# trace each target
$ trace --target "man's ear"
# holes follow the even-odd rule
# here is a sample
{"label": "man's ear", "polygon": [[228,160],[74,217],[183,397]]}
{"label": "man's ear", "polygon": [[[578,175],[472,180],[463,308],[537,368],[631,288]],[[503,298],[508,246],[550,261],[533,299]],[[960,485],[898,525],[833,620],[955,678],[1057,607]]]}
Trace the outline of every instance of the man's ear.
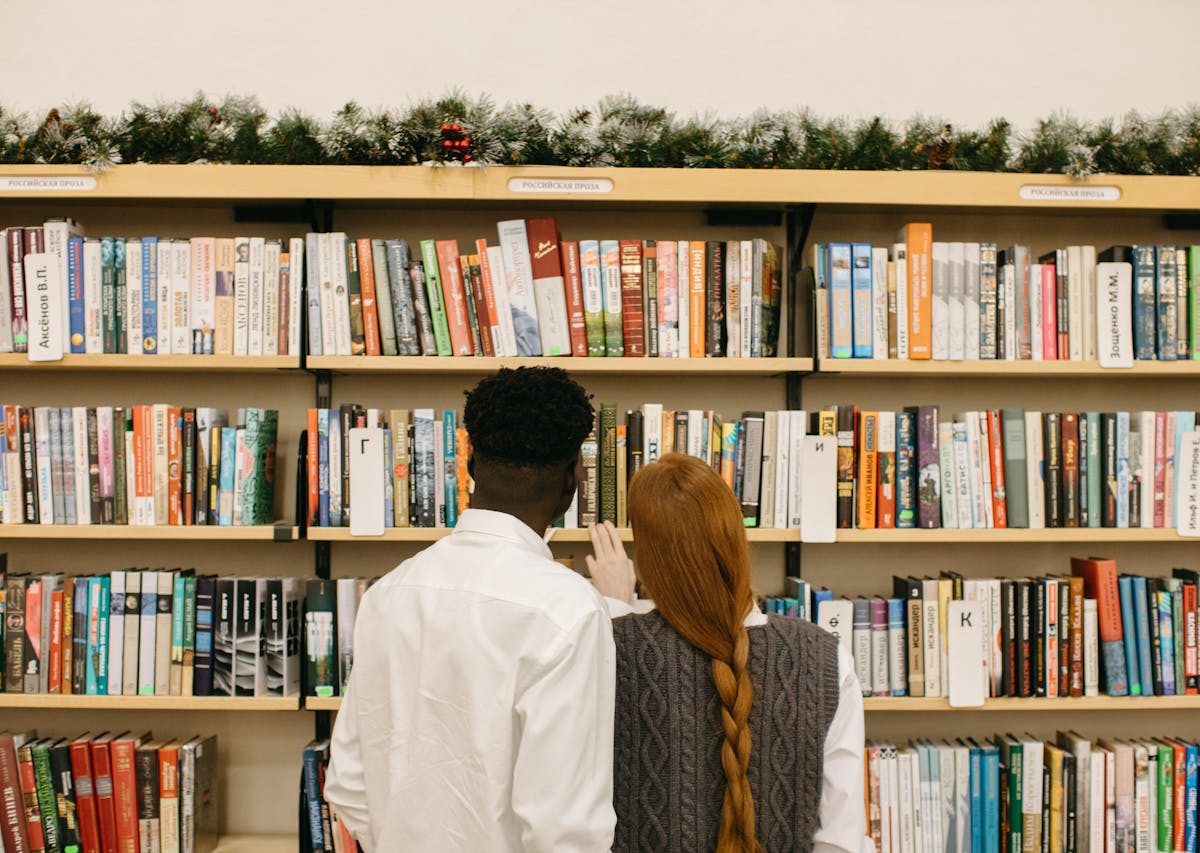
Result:
{"label": "man's ear", "polygon": [[470,448],[467,463],[467,474],[473,479],[475,475],[475,458],[473,453],[473,449]]}
{"label": "man's ear", "polygon": [[578,475],[580,460],[577,458],[566,465],[564,480],[564,494],[569,494],[574,495],[578,488],[578,483],[579,479]]}

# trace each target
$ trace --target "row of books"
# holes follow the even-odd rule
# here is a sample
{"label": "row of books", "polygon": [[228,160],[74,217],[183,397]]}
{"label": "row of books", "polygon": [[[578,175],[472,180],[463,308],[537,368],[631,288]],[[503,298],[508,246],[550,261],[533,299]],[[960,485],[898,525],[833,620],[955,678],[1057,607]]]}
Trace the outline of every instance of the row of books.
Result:
{"label": "row of books", "polygon": [[76,221],[58,217],[39,226],[5,228],[0,267],[0,352],[28,352],[31,360],[57,360],[65,353],[284,355],[300,355],[304,241],[297,237],[286,241],[256,237],[170,239],[154,237],[117,237],[85,238]]}
{"label": "row of books", "polygon": [[816,244],[812,255],[818,325],[818,354],[825,358],[972,360],[1089,360],[1113,367],[1130,366],[1134,360],[1200,360],[1200,246],[1156,245],[1113,246],[1097,254],[1095,246],[1072,246],[1035,256],[1025,244],[998,249],[992,242],[935,242],[929,223],[908,223],[889,248],[863,243]]}
{"label": "row of books", "polygon": [[1121,851],[1187,851],[1196,849],[1198,747],[1194,741],[1173,737],[1091,739],[1075,731],[1059,731],[1051,741],[1030,735],[998,734],[989,739],[962,738],[951,741],[914,740],[907,745],[870,741],[864,751],[865,780],[864,797],[870,835],[879,853],[939,853],[945,851],[980,853],[1039,851],[1054,853]]}
{"label": "row of books", "polygon": [[139,737],[127,732],[86,733],[74,738],[38,737],[36,733],[0,733],[0,803],[0,848],[9,853],[99,853],[118,850],[133,853],[211,853],[218,845],[218,748],[216,735],[155,739],[149,731]]}
{"label": "row of books", "polygon": [[[625,424],[618,424],[616,404],[601,403],[595,431],[581,445],[582,475],[576,500],[558,525],[574,529],[605,520],[626,527],[625,499],[627,482],[643,465],[673,451],[697,456],[718,470],[741,502],[745,526],[763,528],[797,528],[801,522],[800,502],[804,490],[816,491],[823,483],[830,498],[833,490],[832,465],[828,477],[802,477],[807,426],[802,411],[745,412],[741,418],[727,419],[710,410],[665,410],[662,404],[648,403],[625,413]],[[415,409],[378,410],[347,403],[338,409],[309,409],[306,435],[307,501],[308,524],[318,526],[349,526],[364,532],[392,527],[453,527],[468,504],[470,485],[467,471],[468,439],[455,410]]]}
{"label": "row of books", "polygon": [[851,405],[823,407],[816,415],[818,433],[837,436],[837,525],[842,528],[1039,528],[1074,527],[1167,528],[1193,524],[1192,514],[1179,511],[1198,460],[1195,450],[1197,413],[1193,411],[1120,412],[1037,412],[1014,408],[968,411],[942,420],[938,406],[918,406],[899,411],[867,411]]}
{"label": "row of books", "polygon": [[328,739],[317,739],[310,742],[304,749],[302,754],[303,768],[300,786],[300,831],[299,848],[302,853],[357,853],[359,847],[334,810],[330,808],[324,796],[324,786],[330,755],[330,743]]}
{"label": "row of books", "polygon": [[155,404],[151,405],[85,407],[1,406],[3,422],[0,434],[0,522],[7,524],[255,525],[275,521],[275,474],[278,412],[272,409],[238,408],[231,426],[228,410]]}
{"label": "row of books", "polygon": [[0,634],[0,686],[7,693],[148,696],[294,696],[300,694],[300,630],[305,588],[302,579],[197,575],[194,570],[129,570],[84,576],[0,573],[0,611],[5,615]]}
{"label": "row of books", "polygon": [[771,357],[777,355],[781,298],[780,250],[763,239],[733,241],[615,240],[562,240],[555,218],[505,220],[497,224],[499,246],[489,246],[484,238],[477,239],[464,254],[456,240],[421,240],[415,253],[403,239],[351,239],[343,232],[306,234],[309,263],[307,271],[308,353],[314,355],[662,357]]}
{"label": "row of books", "polygon": [[923,578],[894,576],[891,596],[842,598],[797,578],[789,578],[784,596],[764,601],[766,612],[809,619],[837,636],[852,655],[864,696],[949,696],[952,704],[981,703],[984,697],[1057,697],[1196,694],[1200,681],[1197,635],[1199,573],[1177,567],[1168,578],[1118,574],[1115,560],[1073,558],[1070,575],[1006,578],[965,578],[954,570]]}

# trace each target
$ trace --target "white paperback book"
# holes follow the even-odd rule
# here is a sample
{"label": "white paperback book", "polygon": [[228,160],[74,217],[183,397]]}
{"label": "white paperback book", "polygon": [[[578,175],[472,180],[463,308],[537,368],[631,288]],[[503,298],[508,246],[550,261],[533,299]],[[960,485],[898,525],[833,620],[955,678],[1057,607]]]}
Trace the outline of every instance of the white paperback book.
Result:
{"label": "white paperback book", "polygon": [[74,220],[61,217],[44,221],[43,231],[45,251],[53,257],[58,273],[58,277],[61,287],[57,295],[60,303],[58,313],[62,340],[69,341],[69,323],[68,256],[68,241],[70,237],[82,235],[82,230]]}
{"label": "white paperback book", "polygon": [[1138,417],[1140,424],[1140,454],[1142,470],[1142,486],[1140,490],[1139,523],[1140,528],[1154,528],[1154,516],[1155,490],[1152,485],[1154,479],[1155,455],[1155,413],[1151,411],[1130,412],[1130,418]]}
{"label": "white paperback book", "polygon": [[172,293],[170,305],[171,339],[171,353],[176,354],[192,354],[191,292],[191,246],[189,241],[177,240],[171,243],[171,277]]}
{"label": "white paperback book", "polygon": [[984,606],[980,600],[955,600],[948,602],[947,625],[948,645],[952,652],[949,656],[948,688],[950,707],[973,707],[982,706],[986,697],[987,661],[982,651],[984,647]]}
{"label": "white paperback book", "polygon": [[331,300],[333,312],[333,330],[337,355],[352,355],[349,304],[347,258],[347,235],[343,232],[334,232],[329,235],[329,266],[331,278]]}
{"label": "white paperback book", "polygon": [[691,302],[690,283],[691,279],[690,254],[690,245],[688,241],[679,240],[676,247],[677,255],[677,292],[676,296],[678,319],[678,350],[677,357],[684,358],[690,357],[690,306]]}
{"label": "white paperback book", "polygon": [[[140,617],[138,675],[137,683],[139,695],[155,695],[155,665],[157,609],[147,607],[148,597],[151,592],[157,597],[158,571],[143,571],[141,577],[142,595],[139,608]],[[213,625],[217,624],[216,602],[214,602]]]}
{"label": "white paperback book", "polygon": [[1083,658],[1083,688],[1085,696],[1099,696],[1099,662],[1098,639],[1098,613],[1096,599],[1085,599],[1083,615],[1083,637],[1084,641]]}
{"label": "white paperback book", "polygon": [[796,413],[788,411],[779,411],[776,436],[775,463],[776,470],[774,484],[775,491],[774,508],[774,528],[787,528],[790,522],[789,511],[789,503],[791,492],[792,453],[799,450],[799,439],[794,444],[791,433],[794,426],[793,421]]}
{"label": "white paperback book", "polygon": [[172,240],[159,239],[154,247],[157,274],[156,286],[157,328],[157,354],[172,354],[171,319],[172,289]]}
{"label": "white paperback book", "polygon": [[[315,265],[317,286],[321,342],[321,353],[325,355],[338,355],[334,315],[333,266],[331,257],[333,241],[330,233],[324,232],[316,235],[317,250],[315,258],[309,260]],[[248,268],[246,275],[248,280]]]}
{"label": "white paperback book", "polygon": [[[836,438],[832,436],[809,436],[802,433],[803,445],[800,471],[792,469],[800,483],[798,524],[788,525],[801,528],[801,541],[811,543],[833,543],[836,539],[836,494],[837,482],[836,459]],[[792,453],[796,448],[796,423],[794,419],[790,426],[792,433]]]}
{"label": "white paperback book", "polygon": [[[312,261],[306,257],[304,240],[298,237],[289,240],[288,267],[289,282],[288,297],[287,354],[298,357],[301,352],[301,341],[300,337],[303,287],[306,263]],[[377,264],[377,275],[386,268],[381,264]]]}
{"label": "white paperback book", "polygon": [[647,403],[642,405],[643,423],[643,464],[647,465],[659,459],[661,454],[662,438],[662,421],[663,409],[662,404],[654,403]]}
{"label": "white paperback book", "polygon": [[978,360],[980,347],[980,308],[981,274],[980,269],[981,247],[980,243],[963,243],[965,336],[964,358],[968,360]]}
{"label": "white paperback book", "polygon": [[1132,286],[1132,268],[1130,264],[1106,262],[1096,265],[1096,284],[1097,354],[1101,368],[1133,368],[1133,338],[1131,304]]}
{"label": "white paperback book", "polygon": [[124,660],[126,572],[122,570],[112,570],[110,574],[110,613],[108,623],[108,639],[107,695],[121,695],[123,687],[123,668]]}
{"label": "white paperback book", "polygon": [[497,325],[498,333],[494,343],[498,355],[517,356],[517,347],[512,314],[508,296],[509,291],[505,274],[502,249],[498,246],[488,246],[487,252],[490,274],[493,284],[493,295],[497,313]]}
{"label": "white paperback book", "polygon": [[352,509],[350,521],[351,536],[381,536],[384,532],[384,513],[385,469],[382,463],[384,442],[383,429],[372,427],[368,428],[353,428],[349,430],[350,505]]}
{"label": "white paperback book", "polygon": [[[234,270],[234,282],[233,355],[248,355],[249,335],[250,246],[250,237],[236,237],[234,244],[235,251]],[[324,329],[324,316],[321,323]],[[160,317],[164,312],[160,311]]]}
{"label": "white paperback book", "polygon": [[543,354],[538,309],[531,269],[526,225],[523,219],[500,221],[497,226],[508,298],[514,326],[517,356],[537,356]]}
{"label": "white paperback book", "polygon": [[94,239],[86,239],[84,245],[84,289],[85,311],[85,353],[103,353],[103,331],[101,293],[102,279],[101,241]]}
{"label": "white paperback book", "polygon": [[26,309],[28,316],[28,360],[34,362],[58,361],[62,359],[64,338],[61,311],[60,290],[65,287],[65,281],[60,282],[57,258],[47,252],[27,254],[24,259]]}
{"label": "white paperback book", "polygon": [[897,354],[897,359],[907,359],[909,355],[909,306],[907,266],[907,247],[903,242],[892,245],[891,258],[894,264],[896,280],[896,290]]}
{"label": "white paperback book", "polygon": [[128,240],[126,244],[126,303],[125,312],[127,353],[131,355],[143,355],[142,286],[142,249],[140,240]]}
{"label": "white paperback book", "polygon": [[950,286],[949,257],[949,243],[935,241],[932,245],[932,266],[931,350],[932,360],[948,360],[950,351],[950,319],[949,290]]}
{"label": "white paperback book", "polygon": [[1030,263],[1029,295],[1031,348],[1031,360],[1039,361],[1044,359],[1043,322],[1043,265],[1038,263]]}
{"label": "white paperback book", "polygon": [[888,327],[887,249],[882,247],[874,247],[872,253],[872,359],[887,359],[889,354]]}
{"label": "white paperback book", "polygon": [[818,626],[836,637],[844,650],[853,656],[852,638],[853,620],[853,602],[847,599],[837,599],[821,601],[818,605],[816,622]]}
{"label": "white paperback book", "polygon": [[965,358],[966,348],[965,272],[965,255],[964,244],[960,242],[947,243],[947,270],[949,275],[948,302],[949,317],[948,326],[948,358],[952,360],[961,360]]}
{"label": "white paperback book", "polygon": [[1176,499],[1175,513],[1177,521],[1177,531],[1181,536],[1200,537],[1200,431],[1192,430],[1183,434],[1177,458]]}
{"label": "white paperback book", "polygon": [[1042,419],[1041,412],[1026,411],[1025,416],[1026,427],[1027,471],[1027,492],[1030,529],[1041,529],[1045,527],[1045,518],[1043,464]]}
{"label": "white paperback book", "polygon": [[[49,407],[39,406],[34,409],[35,436],[36,475],[39,510],[39,520],[41,524],[54,524],[56,519],[53,512],[54,498],[49,417]],[[31,330],[30,338],[34,337]],[[60,523],[64,520],[59,518]]]}
{"label": "white paperback book", "polygon": [[939,697],[945,695],[942,662],[942,633],[939,618],[939,603],[936,578],[924,578],[922,582],[922,630],[925,697]]}
{"label": "white paperback book", "polygon": [[264,306],[264,286],[265,238],[253,237],[249,241],[249,283],[247,299],[248,310],[246,354],[253,356],[263,356]]}
{"label": "white paperback book", "polygon": [[[264,245],[263,278],[262,348],[262,356],[274,356],[278,354],[279,335],[278,330],[280,305],[279,304],[279,288],[280,260],[283,246],[279,240],[267,240]],[[362,268],[362,259],[360,258],[360,272]]]}
{"label": "white paperback book", "polygon": [[[739,334],[740,356],[747,358],[753,356],[754,331],[758,327],[754,319],[761,307],[761,296],[755,301],[754,284],[756,277],[754,241],[744,239],[740,244],[740,259],[739,312],[740,330]],[[761,258],[760,256],[757,273],[757,278],[761,286]]]}
{"label": "white paperback book", "polygon": [[1068,246],[1067,251],[1068,322],[1068,343],[1070,360],[1082,360],[1083,356],[1083,289],[1082,246]]}
{"label": "white paperback book", "polygon": [[1082,357],[1089,361],[1095,361],[1097,357],[1096,293],[1097,289],[1097,263],[1095,245],[1083,245],[1081,249],[1082,287],[1083,292],[1082,305],[1083,348]]}
{"label": "white paperback book", "polygon": [[[215,322],[215,238],[207,237],[191,238],[190,256],[191,260],[190,279],[190,313],[192,334],[190,351],[197,354],[213,354],[213,330]],[[303,246],[302,238],[293,238],[293,242]]]}
{"label": "white paperback book", "polygon": [[89,474],[87,424],[87,408],[78,406],[71,408],[72,424],[73,453],[75,486],[74,493],[77,524],[91,524],[91,506],[89,490]]}

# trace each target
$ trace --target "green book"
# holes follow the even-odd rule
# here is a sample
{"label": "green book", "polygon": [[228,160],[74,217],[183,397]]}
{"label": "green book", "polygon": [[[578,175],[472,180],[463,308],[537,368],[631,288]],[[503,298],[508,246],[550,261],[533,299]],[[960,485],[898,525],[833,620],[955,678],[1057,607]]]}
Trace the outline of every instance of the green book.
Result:
{"label": "green book", "polygon": [[424,269],[427,300],[434,333],[437,355],[447,357],[452,355],[452,351],[445,308],[443,301],[438,262],[434,240],[422,240],[420,244]]}
{"label": "green book", "polygon": [[329,697],[337,695],[339,682],[336,649],[337,626],[336,621],[336,582],[328,579],[311,579],[307,581],[305,619],[306,690],[308,696]]}
{"label": "green book", "polygon": [[347,289],[349,308],[351,355],[365,355],[365,330],[362,297],[361,281],[356,241],[347,239],[346,244]]}
{"label": "green book", "polygon": [[1188,258],[1189,275],[1188,284],[1188,327],[1190,342],[1190,359],[1195,360],[1200,360],[1200,245],[1193,245],[1189,247]]}
{"label": "green book", "polygon": [[1101,440],[1099,412],[1086,412],[1080,422],[1086,429],[1087,464],[1088,478],[1086,499],[1088,510],[1088,527],[1100,527],[1102,515],[1102,495],[1103,485],[1101,463],[1103,451]]}
{"label": "green book", "polygon": [[1002,763],[1007,769],[1008,780],[1007,819],[1008,851],[1022,851],[1024,813],[1023,808],[1023,748],[1020,742],[1010,735],[997,737],[997,743],[1000,749]]}
{"label": "green book", "polygon": [[49,748],[52,742],[48,739],[43,739],[30,744],[36,787],[36,793],[44,835],[46,853],[61,853],[62,847],[57,816],[57,805],[53,787],[50,765]]}
{"label": "green book", "polygon": [[244,512],[250,512],[251,524],[272,524],[275,520],[274,503],[275,487],[275,461],[278,427],[278,411],[274,409],[258,410],[258,429],[255,444],[250,450],[254,453],[254,467],[250,482],[253,486],[253,504],[246,498]]}
{"label": "green book", "polygon": [[599,522],[608,521],[617,524],[617,442],[616,438],[617,418],[616,403],[602,403],[599,420],[600,459],[599,502]]}
{"label": "green book", "polygon": [[170,695],[182,695],[184,616],[186,585],[185,572],[176,572],[173,578],[173,588],[171,618],[171,636],[169,677]]}
{"label": "green book", "polygon": [[184,577],[182,657],[182,676],[181,689],[182,695],[193,695],[194,660],[195,654],[196,614],[196,578],[194,573],[190,571]]}
{"label": "green book", "polygon": [[1160,581],[1171,603],[1174,656],[1173,655],[1175,695],[1184,695],[1186,688],[1186,678],[1184,672],[1184,625],[1182,581],[1174,576]]}
{"label": "green book", "polygon": [[[604,332],[605,338],[605,356],[610,357],[624,357],[623,311],[623,296],[620,263],[619,240],[605,240],[600,242],[600,266]],[[683,353],[684,346],[681,340],[680,346]]]}
{"label": "green book", "polygon": [[101,238],[101,312],[102,348],[104,353],[115,353],[117,344],[115,300],[115,240],[110,237]]}
{"label": "green book", "polygon": [[[581,284],[587,344],[589,357],[604,357],[606,354],[603,299],[603,286],[599,244],[598,240],[581,240],[578,245],[578,256],[577,263]],[[572,264],[571,254],[568,253],[567,263]]]}
{"label": "green book", "polygon": [[1154,818],[1157,828],[1157,850],[1168,851],[1174,849],[1173,824],[1174,781],[1173,764],[1174,753],[1171,746],[1164,743],[1151,743],[1147,745],[1157,750],[1157,814]]}

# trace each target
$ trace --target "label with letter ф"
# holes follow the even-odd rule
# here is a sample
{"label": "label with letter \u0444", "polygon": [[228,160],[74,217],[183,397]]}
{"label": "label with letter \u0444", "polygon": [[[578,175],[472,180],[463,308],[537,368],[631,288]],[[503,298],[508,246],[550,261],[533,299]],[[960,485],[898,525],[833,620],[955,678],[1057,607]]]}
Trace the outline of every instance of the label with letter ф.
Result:
{"label": "label with letter \u0444", "polygon": [[92,176],[0,176],[0,192],[74,192],[95,190],[97,186],[97,179]]}
{"label": "label with letter \u0444", "polygon": [[1180,443],[1177,460],[1178,468],[1176,494],[1177,533],[1181,536],[1192,537],[1200,537],[1200,431],[1194,430],[1183,433]]}
{"label": "label with letter \u0444", "polygon": [[1118,201],[1122,195],[1118,186],[1091,186],[1047,185],[1027,184],[1020,187],[1019,193],[1020,199],[1036,201],[1080,201],[1103,202]]}
{"label": "label with letter \u0444", "polygon": [[550,178],[523,178],[515,177],[508,180],[508,188],[510,192],[519,193],[585,194],[606,194],[612,192],[614,185],[612,180],[607,178],[590,178],[572,179]]}

